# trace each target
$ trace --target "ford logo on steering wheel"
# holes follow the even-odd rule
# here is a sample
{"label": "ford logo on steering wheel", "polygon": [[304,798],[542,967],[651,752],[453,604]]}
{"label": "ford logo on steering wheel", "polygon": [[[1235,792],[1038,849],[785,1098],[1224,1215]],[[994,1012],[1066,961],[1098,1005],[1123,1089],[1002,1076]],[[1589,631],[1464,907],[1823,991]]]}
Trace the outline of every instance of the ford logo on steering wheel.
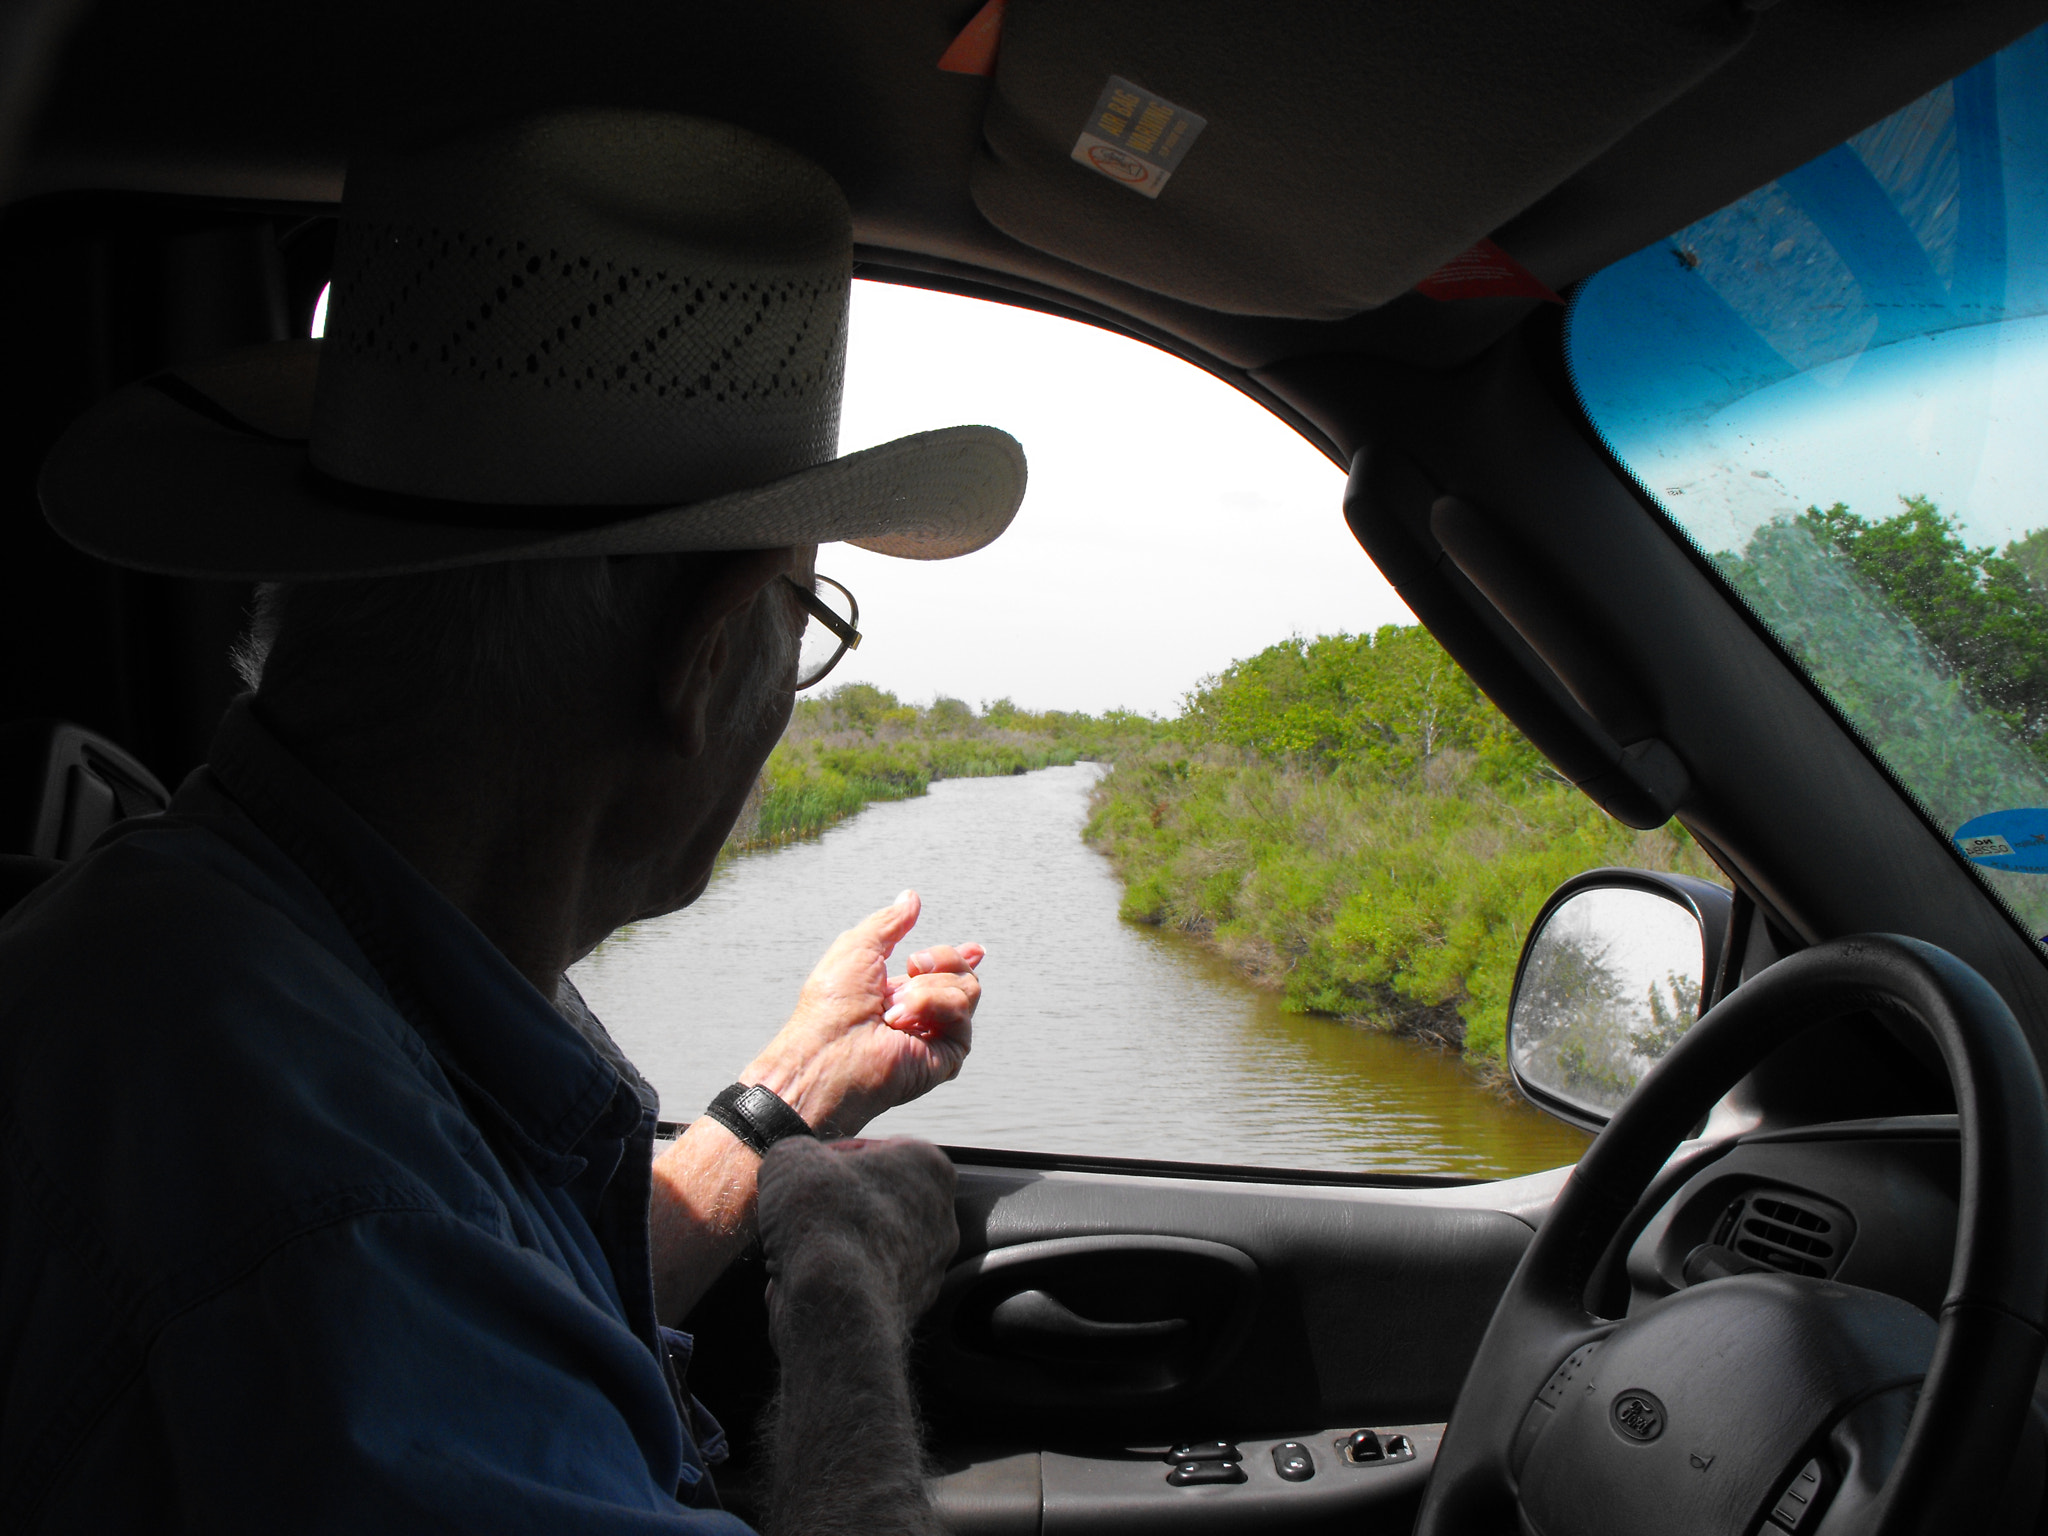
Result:
{"label": "ford logo on steering wheel", "polygon": [[1647,1444],[1659,1437],[1665,1428],[1667,1416],[1663,1405],[1653,1394],[1637,1389],[1631,1389],[1616,1396],[1611,1406],[1610,1418],[1617,1431],[1630,1441]]}

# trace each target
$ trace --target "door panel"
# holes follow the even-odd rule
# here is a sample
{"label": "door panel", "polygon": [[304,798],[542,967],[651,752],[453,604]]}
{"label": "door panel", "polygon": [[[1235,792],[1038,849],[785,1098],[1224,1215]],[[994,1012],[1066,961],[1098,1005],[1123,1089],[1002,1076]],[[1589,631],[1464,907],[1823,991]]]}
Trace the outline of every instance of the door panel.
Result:
{"label": "door panel", "polygon": [[1202,1239],[1145,1233],[1056,1237],[998,1247],[956,1262],[923,1330],[928,1341],[925,1374],[968,1419],[989,1428],[1022,1414],[1025,1422],[1067,1422],[1099,1408],[1113,1415],[1138,1405],[1169,1409],[1196,1391],[1239,1346],[1256,1312],[1259,1269],[1240,1249]]}
{"label": "door panel", "polygon": [[[1328,1187],[1051,1170],[963,1168],[959,1204],[963,1241],[956,1278],[1017,1247],[1078,1239],[1176,1238],[1214,1245],[1241,1256],[1254,1270],[1249,1314],[1236,1331],[1210,1335],[1210,1356],[1167,1391],[1103,1396],[1080,1373],[1065,1377],[1068,1390],[1032,1401],[986,1390],[1001,1356],[956,1313],[930,1319],[943,1332],[929,1342],[920,1387],[937,1423],[1025,1449],[1102,1436],[1126,1444],[1186,1436],[1298,1434],[1328,1425],[1442,1421],[1498,1298],[1532,1230],[1508,1209],[1527,1182],[1433,1190]],[[1128,1318],[1171,1316],[1170,1296],[1139,1291],[1126,1304]]]}
{"label": "door panel", "polygon": [[[1132,1164],[1129,1171],[979,1165],[959,1150],[961,1247],[938,1304],[919,1331],[916,1385],[942,1475],[933,1495],[956,1533],[1137,1533],[1155,1529],[1405,1531],[1445,1420],[1491,1312],[1564,1171],[1494,1184],[1425,1188],[1267,1182],[1249,1169],[1218,1178]],[[757,1256],[737,1265],[690,1321],[699,1341],[691,1386],[733,1430],[738,1454],[719,1480],[730,1504],[746,1513],[749,1433],[772,1380]],[[1245,1481],[1221,1486],[1170,1487],[1164,1451],[1182,1440],[1235,1442]],[[1365,1427],[1408,1435],[1413,1459],[1355,1465],[1341,1453],[1341,1436]],[[1314,1470],[1304,1482],[1281,1477],[1272,1447],[1286,1440],[1307,1448]]]}

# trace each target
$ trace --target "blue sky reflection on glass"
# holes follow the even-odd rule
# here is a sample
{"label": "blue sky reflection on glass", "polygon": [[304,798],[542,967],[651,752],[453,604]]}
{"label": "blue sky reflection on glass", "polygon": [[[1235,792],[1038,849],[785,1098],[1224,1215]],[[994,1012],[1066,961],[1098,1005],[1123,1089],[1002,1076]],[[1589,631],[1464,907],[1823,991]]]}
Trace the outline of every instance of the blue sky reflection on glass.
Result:
{"label": "blue sky reflection on glass", "polygon": [[[2004,551],[2048,523],[2048,28],[2041,29],[1808,164],[1587,280],[1568,315],[1567,355],[1582,402],[1617,458],[1732,580],[1950,833],[1988,813],[2048,805],[2048,754],[2012,698],[2024,674],[1980,671],[1994,653],[1950,630],[1941,642],[1913,627],[1898,604],[1918,576],[1888,565],[1884,591],[1844,552],[1843,533],[1799,519],[1806,508],[1841,502],[1871,524],[1895,517],[1905,496],[1932,500],[1970,546]],[[2048,880],[1979,866],[2038,932],[2048,924]],[[2037,603],[2048,588],[2035,540],[2018,558]],[[2008,702],[1992,708],[1984,687],[2004,688]]]}
{"label": "blue sky reflection on glass", "polygon": [[1971,540],[1999,544],[2048,521],[2048,139],[2048,30],[2038,31],[1824,156],[1588,280],[1573,306],[1569,347],[1574,377],[1591,416],[1650,491],[1707,551],[1737,548],[1759,525],[1840,499],[1867,518],[1890,515],[1900,495],[1923,494],[1960,517]]}

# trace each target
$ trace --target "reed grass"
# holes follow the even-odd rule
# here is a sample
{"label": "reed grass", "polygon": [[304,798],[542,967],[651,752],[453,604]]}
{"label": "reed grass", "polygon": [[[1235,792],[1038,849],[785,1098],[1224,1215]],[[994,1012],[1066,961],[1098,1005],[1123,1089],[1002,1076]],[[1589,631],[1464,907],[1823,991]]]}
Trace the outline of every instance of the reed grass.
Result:
{"label": "reed grass", "polygon": [[938,779],[1013,775],[1088,759],[1106,759],[1154,739],[1160,722],[1123,711],[1100,717],[1072,712],[1021,710],[1005,699],[978,708],[944,697],[920,707],[867,684],[852,683],[816,699],[800,699],[787,731],[772,753],[727,846],[728,853],[781,845],[817,835],[873,802],[916,798]]}

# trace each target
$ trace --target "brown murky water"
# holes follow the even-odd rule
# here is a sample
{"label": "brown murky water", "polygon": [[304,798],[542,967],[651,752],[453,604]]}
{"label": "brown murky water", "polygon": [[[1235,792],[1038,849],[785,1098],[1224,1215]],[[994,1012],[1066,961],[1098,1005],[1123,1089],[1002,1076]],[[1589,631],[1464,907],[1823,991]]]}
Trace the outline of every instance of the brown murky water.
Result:
{"label": "brown murky water", "polygon": [[975,939],[989,946],[974,1051],[960,1079],[876,1121],[873,1130],[976,1146],[1324,1169],[1509,1176],[1575,1161],[1588,1138],[1524,1104],[1503,1102],[1450,1055],[1323,1019],[1290,1015],[1189,941],[1119,920],[1120,883],[1079,835],[1096,766],[1085,764],[1012,778],[939,781],[923,799],[876,805],[817,840],[732,861],[691,909],[622,932],[573,973],[593,1008],[662,1093],[666,1116],[686,1120],[741,1068],[786,1015],[805,973],[836,932],[907,885],[920,889],[926,912],[912,943]]}

